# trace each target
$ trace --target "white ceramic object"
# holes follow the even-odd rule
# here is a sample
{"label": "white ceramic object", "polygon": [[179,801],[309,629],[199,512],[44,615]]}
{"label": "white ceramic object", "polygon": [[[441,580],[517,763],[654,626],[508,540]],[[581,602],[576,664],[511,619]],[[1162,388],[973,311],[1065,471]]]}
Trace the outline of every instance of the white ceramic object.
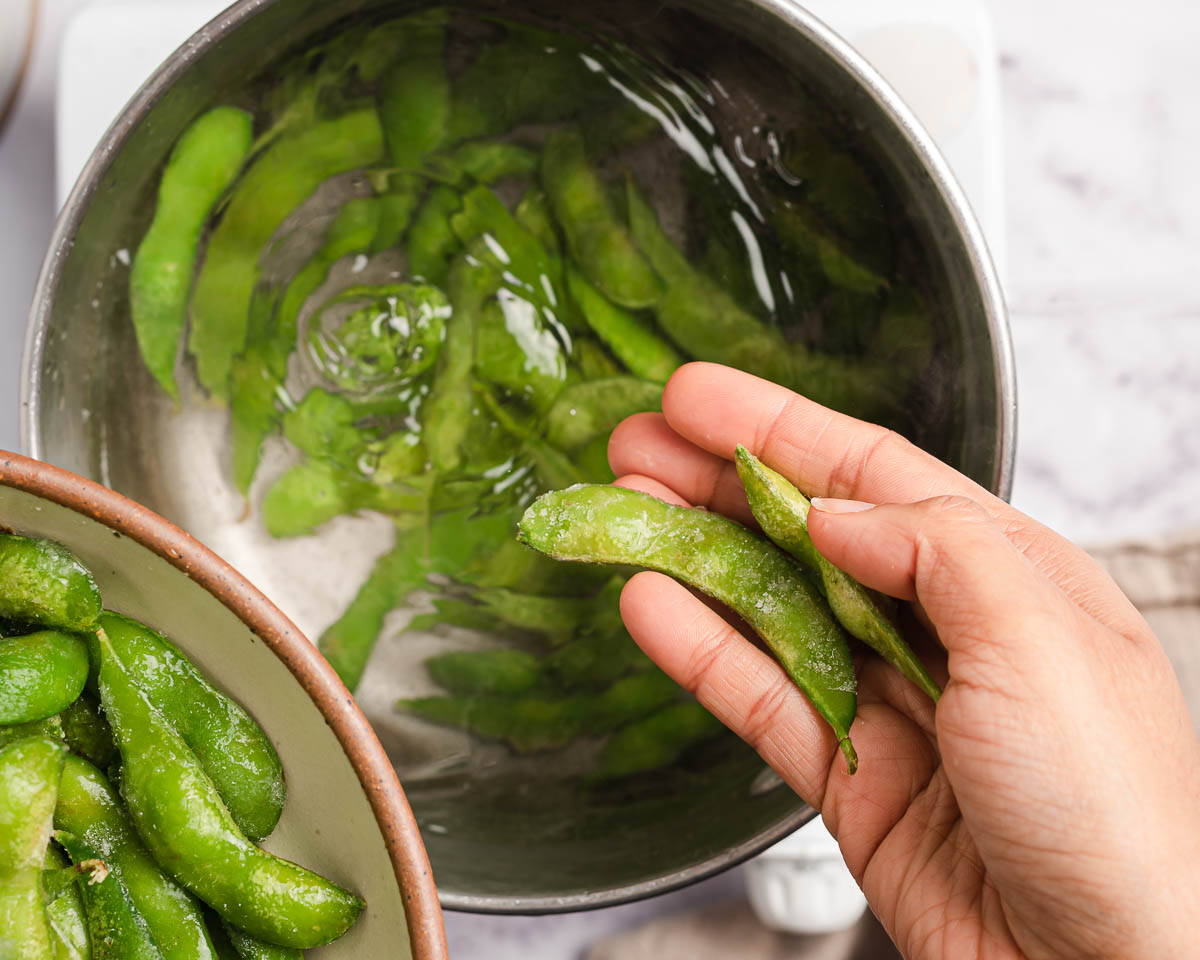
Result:
{"label": "white ceramic object", "polygon": [[766,926],[789,933],[810,934],[831,933],[852,927],[868,907],[864,896],[845,864],[836,841],[828,832],[820,819],[815,819],[747,863],[745,876],[748,896],[754,912]]}

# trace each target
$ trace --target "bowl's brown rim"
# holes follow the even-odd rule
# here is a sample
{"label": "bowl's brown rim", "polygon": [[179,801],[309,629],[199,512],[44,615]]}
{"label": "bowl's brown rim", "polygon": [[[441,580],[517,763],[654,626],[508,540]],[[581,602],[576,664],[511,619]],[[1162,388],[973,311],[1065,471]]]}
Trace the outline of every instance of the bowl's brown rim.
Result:
{"label": "bowl's brown rim", "polygon": [[0,485],[24,491],[82,514],[139,543],[188,576],[239,617],[282,661],[318,707],[348,756],[375,815],[400,887],[414,960],[445,960],[448,956],[443,919],[430,864],[413,813],[390,761],[363,713],[341,680],[317,649],[279,609],[223,559],[182,530],[144,506],[94,482],[60,468],[7,451],[0,451]]}

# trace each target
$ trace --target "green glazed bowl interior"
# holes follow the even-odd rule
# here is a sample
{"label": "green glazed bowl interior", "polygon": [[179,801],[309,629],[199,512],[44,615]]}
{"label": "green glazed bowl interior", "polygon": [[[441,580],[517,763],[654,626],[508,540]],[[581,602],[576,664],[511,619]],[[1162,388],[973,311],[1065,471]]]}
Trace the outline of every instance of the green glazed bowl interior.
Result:
{"label": "green glazed bowl interior", "polygon": [[[373,0],[242,0],[203,29],[149,81],[106,135],[62,212],[35,296],[23,371],[24,439],[34,455],[100,481],[154,508],[229,558],[313,636],[338,613],[387,544],[370,518],[347,519],[333,539],[276,542],[240,521],[245,505],[230,487],[225,411],[202,411],[184,424],[139,360],[128,312],[126,263],[148,224],[159,172],[177,137],[202,110],[240,98],[284,57],[367,17],[410,12],[424,4]],[[860,138],[927,271],[926,290],[941,327],[935,366],[916,420],[916,441],[999,495],[1008,496],[1014,447],[1015,395],[1011,349],[997,280],[975,221],[940,156],[898,97],[842,41],[790,0],[667,0],[649,7],[637,0],[590,3],[547,0],[478,0],[453,7],[545,24],[566,22],[727,85],[752,108],[782,117],[795,108],[780,77],[789,76]],[[718,740],[700,769],[674,770],[636,790],[583,794],[545,776],[536,759],[511,763],[453,733],[422,734],[366,682],[358,697],[404,781],[436,873],[443,905],[457,909],[530,913],[598,907],[650,895],[696,880],[758,853],[814,814],[735,737]],[[375,660],[396,674],[420,671],[420,650],[382,643]],[[472,771],[438,764],[446,756],[468,756]],[[252,671],[241,671],[234,692],[258,687]],[[175,608],[166,628],[185,629]]]}
{"label": "green glazed bowl interior", "polygon": [[390,957],[438,960],[446,956],[441,916],[427,859],[408,806],[385,755],[340,682],[303,636],[259,593],[211,552],[153,513],[98,485],[41,463],[0,451],[0,527],[23,535],[53,539],[69,547],[95,575],[107,607],[148,624],[172,639],[213,682],[247,708],[264,729],[281,757],[288,790],[283,816],[262,847],[321,873],[362,896],[368,906],[349,933],[332,944],[305,952],[311,958]]}

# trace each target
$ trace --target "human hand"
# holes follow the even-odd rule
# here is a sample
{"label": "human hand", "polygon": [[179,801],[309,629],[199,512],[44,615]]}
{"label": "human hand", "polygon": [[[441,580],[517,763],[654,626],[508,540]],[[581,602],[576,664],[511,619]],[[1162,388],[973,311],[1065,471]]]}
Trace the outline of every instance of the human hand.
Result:
{"label": "human hand", "polygon": [[753,523],[731,458],[738,442],[818,499],[808,519],[817,550],[867,586],[911,602],[932,636],[927,666],[945,689],[937,707],[880,659],[863,659],[859,666],[859,708],[851,733],[861,759],[857,775],[848,776],[830,730],[776,662],[680,584],[656,572],[639,573],[628,582],[620,602],[625,623],[644,651],[747,742],[821,815],[879,919],[909,960],[1096,957],[1192,958],[1200,941],[1200,748],[1177,681],[1162,648],[1134,607],[1088,555],[892,432],[836,414],[777,385],[715,364],[692,363],[675,372],[663,395],[663,413],[632,416],[613,432],[608,454],[619,483],[676,502],[702,506]]}

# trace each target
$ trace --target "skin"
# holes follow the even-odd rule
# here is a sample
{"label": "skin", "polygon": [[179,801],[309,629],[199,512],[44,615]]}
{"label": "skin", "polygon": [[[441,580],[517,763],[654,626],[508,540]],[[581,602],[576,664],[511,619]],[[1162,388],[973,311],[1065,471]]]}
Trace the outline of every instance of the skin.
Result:
{"label": "skin", "polygon": [[185,325],[187,301],[200,234],[214,206],[236,177],[251,145],[253,120],[249,113],[230,107],[218,107],[196,118],[176,143],[160,180],[154,218],[134,256],[130,276],[130,310],[141,354],[152,374],[176,402],[179,398],[174,368]]}
{"label": "skin", "polygon": [[53,541],[0,533],[0,617],[41,627],[71,631],[85,631],[94,625],[102,610],[100,591],[92,575],[70,550]]}
{"label": "skin", "polygon": [[[622,596],[623,618],[642,648],[728,726],[749,742],[801,796],[818,808],[875,912],[908,960],[1110,957],[1126,960],[1191,957],[1200,938],[1200,835],[1195,826],[1194,798],[1200,794],[1200,748],[1168,659],[1142,618],[1101,569],[1076,547],[892,433],[827,410],[778,386],[709,363],[681,368],[665,388],[664,413],[627,420],[613,435],[609,454],[624,483],[748,520],[732,457],[738,442],[798,486],[817,495],[808,525],[817,550],[864,585],[914,603],[936,638],[927,663],[945,690],[936,707],[883,663],[863,663],[860,672],[860,710],[852,731],[863,765],[853,780],[837,764],[833,739],[776,665],[718,615],[668,578],[648,573],[633,577]],[[825,498],[881,505],[864,510]]]}
{"label": "skin", "polygon": [[102,704],[112,726],[122,758],[121,792],[138,834],[152,854],[171,876],[232,923],[259,939],[303,950],[335,940],[349,929],[364,906],[358,896],[308,870],[254,846],[241,832],[196,756],[145,695],[103,632],[99,632],[99,683]]}

